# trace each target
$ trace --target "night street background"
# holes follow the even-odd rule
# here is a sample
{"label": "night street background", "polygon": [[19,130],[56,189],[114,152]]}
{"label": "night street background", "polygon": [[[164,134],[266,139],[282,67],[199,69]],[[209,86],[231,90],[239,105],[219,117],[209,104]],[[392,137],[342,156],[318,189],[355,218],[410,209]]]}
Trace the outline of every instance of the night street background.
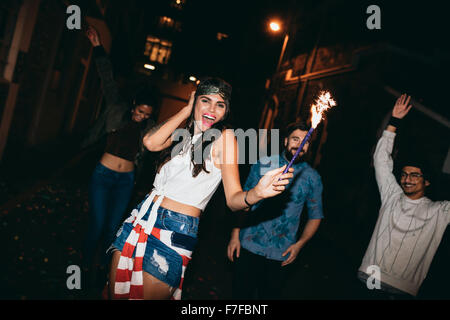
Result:
{"label": "night street background", "polygon": [[[115,76],[125,97],[130,97],[138,84],[144,82],[158,87],[162,95],[163,106],[154,119],[162,122],[187,102],[187,95],[194,86],[188,79],[189,75],[222,77],[233,85],[232,117],[230,121],[234,128],[284,128],[287,123],[308,116],[310,104],[320,88],[330,89],[339,104],[318,128],[309,162],[321,174],[324,185],[324,218],[317,233],[300,252],[298,258],[289,268],[289,279],[280,300],[341,299],[370,299],[364,285],[355,277],[376,222],[380,202],[372,165],[372,154],[381,129],[395,102],[394,91],[410,94],[429,111],[411,110],[397,139],[394,160],[407,152],[419,152],[427,155],[436,173],[430,195],[431,200],[450,200],[450,172],[444,170],[449,157],[449,130],[450,108],[446,98],[450,63],[447,14],[438,2],[377,1],[222,1],[184,0],[185,11],[176,11],[182,31],[165,31],[160,34],[174,41],[169,63],[161,62],[153,73],[142,69],[142,64],[151,58],[142,54],[148,34],[157,35],[157,18],[173,1],[30,1],[4,1],[0,6],[0,44],[9,50],[16,19],[20,20],[20,8],[39,8],[27,48],[17,53],[17,64],[10,78],[3,76],[0,85],[0,120],[9,119],[6,131],[1,124],[0,159],[0,240],[3,246],[0,268],[0,300],[62,300],[101,299],[107,273],[101,271],[95,278],[94,290],[68,290],[66,283],[68,266],[81,264],[81,244],[87,230],[88,212],[88,184],[94,168],[103,152],[104,144],[100,143],[86,149],[80,149],[79,143],[102,109],[100,82],[91,58],[90,45],[82,30],[67,30],[65,9],[69,3],[80,5],[83,16],[83,29],[90,17],[109,30],[110,54]],[[226,208],[223,190],[220,186],[201,218],[198,244],[185,275],[183,300],[230,300],[232,264],[226,257],[226,250],[235,214]],[[417,299],[450,299],[450,235],[447,229]],[[145,170],[138,179],[129,209],[137,204],[152,188],[155,154],[147,158]],[[269,34],[266,24],[273,17],[289,22],[290,39],[280,69],[276,70],[283,39],[282,35]],[[382,30],[366,29],[366,7],[376,3],[381,7]],[[246,164],[240,167],[240,178],[244,183],[250,166]],[[5,75],[7,55],[0,51]],[[285,81],[288,69],[296,80]],[[306,223],[304,211],[299,234]],[[438,114],[441,120],[432,119],[431,113]],[[219,41],[218,32],[228,36]],[[321,70],[332,70],[319,76]]]}

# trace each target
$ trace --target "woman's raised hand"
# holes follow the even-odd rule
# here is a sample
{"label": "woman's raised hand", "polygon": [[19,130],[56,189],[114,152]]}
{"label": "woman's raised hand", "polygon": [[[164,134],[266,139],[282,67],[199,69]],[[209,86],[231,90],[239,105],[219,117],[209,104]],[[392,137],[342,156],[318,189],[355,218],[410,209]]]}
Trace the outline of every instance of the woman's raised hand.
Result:
{"label": "woman's raised hand", "polygon": [[182,110],[185,115],[186,120],[190,115],[192,111],[194,103],[195,97],[195,91],[192,91],[190,95],[189,101],[188,103]]}
{"label": "woman's raised hand", "polygon": [[94,47],[99,46],[101,45],[98,33],[92,26],[89,26],[86,32],[86,36],[87,36],[91,43]]}
{"label": "woman's raised hand", "polygon": [[255,186],[256,192],[260,197],[265,198],[269,198],[277,195],[281,193],[285,190],[285,186],[289,183],[289,179],[293,177],[293,173],[294,169],[290,168],[288,172],[284,174],[283,173],[287,165],[267,172],[259,181],[257,185]]}

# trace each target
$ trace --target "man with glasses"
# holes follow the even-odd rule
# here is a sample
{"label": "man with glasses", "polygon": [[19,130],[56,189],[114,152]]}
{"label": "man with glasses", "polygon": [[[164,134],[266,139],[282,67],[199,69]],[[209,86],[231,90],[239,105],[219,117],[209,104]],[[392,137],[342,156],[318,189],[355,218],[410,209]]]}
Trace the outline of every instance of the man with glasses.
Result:
{"label": "man with glasses", "polygon": [[397,129],[404,116],[408,113],[412,106],[408,104],[411,98],[404,93],[396,102],[388,125],[378,142],[374,155],[375,174],[381,198],[381,207],[376,225],[370,242],[358,272],[358,278],[364,282],[375,298],[390,299],[409,299],[416,296],[422,283],[426,276],[433,258],[448,224],[450,223],[450,201],[433,202],[425,196],[426,187],[430,185],[425,164],[408,158],[403,165],[399,184],[393,174],[393,161],[391,156]]}

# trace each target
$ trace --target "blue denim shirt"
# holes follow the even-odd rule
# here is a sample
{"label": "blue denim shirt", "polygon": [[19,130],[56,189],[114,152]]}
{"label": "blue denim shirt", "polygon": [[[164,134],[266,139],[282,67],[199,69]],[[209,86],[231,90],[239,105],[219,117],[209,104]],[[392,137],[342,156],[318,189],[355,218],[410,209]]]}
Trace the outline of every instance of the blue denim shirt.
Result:
{"label": "blue denim shirt", "polygon": [[[251,210],[251,226],[242,228],[239,236],[242,247],[252,252],[273,260],[283,261],[287,259],[289,255],[282,257],[282,253],[291,245],[297,241],[296,237],[301,215],[305,202],[307,207],[309,219],[319,219],[323,218],[322,200],[322,191],[323,187],[319,173],[305,162],[300,162],[292,166],[294,169],[294,176],[284,192],[276,197],[263,200],[254,205]],[[288,163],[287,159],[283,156],[277,155],[262,158],[252,166],[243,190],[248,190],[254,187],[262,176],[268,171]]]}

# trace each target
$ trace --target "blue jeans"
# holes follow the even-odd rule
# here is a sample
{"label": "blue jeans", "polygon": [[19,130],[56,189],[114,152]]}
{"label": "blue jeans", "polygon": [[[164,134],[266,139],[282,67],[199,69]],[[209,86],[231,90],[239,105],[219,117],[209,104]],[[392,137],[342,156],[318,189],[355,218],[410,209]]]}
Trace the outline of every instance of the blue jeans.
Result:
{"label": "blue jeans", "polygon": [[122,221],[132,195],[134,184],[134,171],[124,173],[114,171],[98,163],[94,171],[90,182],[89,191],[89,222],[87,235],[84,242],[83,249],[83,265],[86,267],[92,267],[95,261],[97,251],[100,246],[100,265],[107,265],[107,259],[106,250],[114,239],[116,232]]}

